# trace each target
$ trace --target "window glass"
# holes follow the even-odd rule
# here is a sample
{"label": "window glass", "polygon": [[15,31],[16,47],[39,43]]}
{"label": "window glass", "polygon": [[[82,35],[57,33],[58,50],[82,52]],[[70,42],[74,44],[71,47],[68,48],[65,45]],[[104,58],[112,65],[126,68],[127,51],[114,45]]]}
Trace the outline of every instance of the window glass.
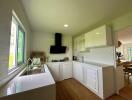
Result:
{"label": "window glass", "polygon": [[130,48],[128,48],[128,60],[131,61],[132,61],[132,47]]}
{"label": "window glass", "polygon": [[9,69],[11,69],[16,66],[15,60],[16,58],[16,48],[17,42],[16,44],[17,30],[17,25],[14,20],[13,22],[12,20],[11,26],[11,30],[10,43],[10,47],[9,60]]}
{"label": "window glass", "polygon": [[17,57],[17,62],[19,63],[23,63],[24,59],[24,32],[19,26],[18,37],[18,44]]}

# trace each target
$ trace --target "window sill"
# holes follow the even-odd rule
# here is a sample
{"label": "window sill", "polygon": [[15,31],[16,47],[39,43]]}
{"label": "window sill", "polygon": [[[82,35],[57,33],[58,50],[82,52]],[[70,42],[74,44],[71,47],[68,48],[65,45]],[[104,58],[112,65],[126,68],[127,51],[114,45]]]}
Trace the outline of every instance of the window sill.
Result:
{"label": "window sill", "polygon": [[22,68],[25,64],[23,64],[21,65],[17,67],[16,67],[8,72],[8,75],[10,75],[17,71],[17,70]]}
{"label": "window sill", "polygon": [[18,67],[16,68],[15,68],[12,70],[8,72],[8,76],[9,75],[13,73],[19,69]]}

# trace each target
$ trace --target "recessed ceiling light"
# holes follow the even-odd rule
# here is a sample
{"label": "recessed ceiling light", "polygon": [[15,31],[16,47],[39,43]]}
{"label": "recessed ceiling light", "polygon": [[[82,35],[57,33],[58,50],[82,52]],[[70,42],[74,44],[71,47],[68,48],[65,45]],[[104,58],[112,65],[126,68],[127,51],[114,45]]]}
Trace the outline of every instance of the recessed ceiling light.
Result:
{"label": "recessed ceiling light", "polygon": [[97,35],[101,33],[96,33]]}
{"label": "recessed ceiling light", "polygon": [[64,24],[64,27],[68,27],[69,25],[68,24]]}

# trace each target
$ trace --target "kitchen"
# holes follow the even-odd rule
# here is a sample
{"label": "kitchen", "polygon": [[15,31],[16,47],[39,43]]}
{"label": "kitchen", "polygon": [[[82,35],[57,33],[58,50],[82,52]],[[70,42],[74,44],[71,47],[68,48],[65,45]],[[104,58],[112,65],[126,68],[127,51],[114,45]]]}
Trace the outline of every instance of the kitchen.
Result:
{"label": "kitchen", "polygon": [[[61,2],[63,10],[65,10],[71,14],[68,15],[73,17],[69,17],[70,21],[66,22],[67,18],[62,15],[66,15],[59,7],[60,4],[54,1],[52,4],[47,1],[41,1],[41,0],[37,2],[32,0],[28,2],[24,0],[20,2],[17,0],[13,0],[13,2],[6,0],[0,2],[2,9],[0,9],[0,12],[4,12],[1,15],[0,21],[6,24],[0,24],[3,27],[0,27],[2,38],[0,38],[1,41],[4,45],[1,44],[2,51],[0,53],[2,57],[0,61],[1,65],[0,77],[1,81],[1,86],[5,85],[8,82],[15,76],[20,74],[20,72],[25,71],[25,65],[28,64],[26,59],[30,58],[31,52],[44,52],[45,56],[46,65],[45,65],[44,69],[48,71],[51,81],[51,83],[53,86],[51,90],[49,90],[53,92],[52,96],[48,96],[49,100],[56,100],[56,90],[55,86],[58,87],[58,83],[62,82],[66,83],[66,81],[74,79],[75,83],[79,82],[81,87],[82,86],[86,87],[86,91],[90,91],[99,99],[106,99],[114,94],[119,92],[122,87],[117,88],[118,85],[116,81],[116,73],[115,75],[116,67],[115,47],[117,42],[114,32],[124,27],[128,26],[132,24],[131,19],[132,14],[129,7],[130,2],[126,1],[124,4],[124,1],[121,2],[122,6],[118,5],[118,1],[114,1],[107,3],[103,2],[96,6],[98,7],[104,6],[106,9],[109,4],[113,5],[113,8],[119,8],[114,10],[108,20],[106,15],[106,22],[103,16],[104,13],[108,12],[100,9],[100,14],[96,14],[99,16],[92,19],[89,15],[89,13],[84,14],[83,12],[88,3],[83,2],[84,6],[84,9],[79,1],[74,4],[68,0],[67,3]],[[13,72],[9,72],[8,65],[9,61],[10,33],[11,27],[10,23],[12,19],[12,15],[18,20],[13,22],[20,25],[17,26],[22,26],[25,32],[25,56],[23,57],[25,64],[20,65],[22,66],[15,69]],[[57,44],[56,43],[55,33],[61,33],[61,37],[58,48],[63,47],[62,51],[59,51],[55,48]],[[75,11],[80,11],[78,16],[82,15],[86,16],[91,19],[87,20],[83,16],[82,20],[78,20],[78,17],[76,17],[77,12]],[[70,13],[69,9],[65,9],[65,3],[73,11]],[[28,99],[34,97],[30,97],[30,93],[25,92]],[[58,16],[60,15],[54,13],[56,11],[61,11],[59,20]],[[28,77],[31,75],[21,76],[22,77]],[[95,15],[97,11],[92,10]],[[38,75],[44,74],[44,78],[46,73],[45,72]],[[31,81],[32,86],[35,82]],[[82,11],[79,10],[81,6],[82,7]],[[33,74],[33,75],[35,78],[37,74]],[[41,83],[44,80],[39,79]],[[53,6],[53,8],[50,7],[49,4]],[[43,14],[43,12],[47,12],[47,14]],[[117,4],[116,7],[112,4]],[[92,23],[95,25],[89,24],[86,23]],[[45,85],[43,85],[42,88],[45,88]],[[120,8],[127,8],[124,10]],[[45,18],[48,20],[41,20]],[[104,21],[99,22],[100,19]],[[23,79],[19,77],[18,80]],[[4,93],[2,90],[0,94]],[[46,95],[51,94],[47,92]],[[117,13],[120,12],[122,12],[122,14]],[[39,86],[40,83],[36,83]],[[42,97],[40,100],[46,97]],[[76,21],[73,19],[77,18]],[[54,49],[52,52],[51,48]],[[34,88],[29,88],[32,90]],[[24,17],[27,16],[28,18]],[[62,19],[65,18],[65,20]],[[9,68],[12,69],[12,67]]]}

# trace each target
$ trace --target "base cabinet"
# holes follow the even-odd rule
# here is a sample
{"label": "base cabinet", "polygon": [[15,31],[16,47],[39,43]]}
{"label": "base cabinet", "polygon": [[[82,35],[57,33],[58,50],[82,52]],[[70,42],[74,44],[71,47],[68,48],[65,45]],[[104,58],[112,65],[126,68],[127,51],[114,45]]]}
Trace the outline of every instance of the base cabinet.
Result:
{"label": "base cabinet", "polygon": [[58,62],[50,62],[46,64],[48,65],[50,72],[51,70],[51,73],[55,81],[59,81],[60,79],[60,63]]}
{"label": "base cabinet", "polygon": [[114,78],[114,67],[112,66],[99,64],[89,63],[83,63],[75,61],[69,61],[67,62],[51,62],[47,63],[48,66],[56,82],[59,81],[70,78],[73,78],[77,80],[86,87],[97,95],[102,99],[105,99],[112,95],[117,91],[115,91]]}
{"label": "base cabinet", "polygon": [[123,66],[121,65],[119,66],[117,66],[116,71],[116,88],[118,94],[119,92],[125,85],[124,77]]}
{"label": "base cabinet", "polygon": [[83,83],[83,67],[81,63],[79,62],[77,62],[73,61],[73,78],[74,78],[80,82]]}
{"label": "base cabinet", "polygon": [[74,61],[73,64],[73,78],[77,79],[77,80],[90,90],[100,97],[101,99],[105,99],[114,94],[115,93],[114,88],[114,68],[113,66],[109,66],[97,64],[91,64],[78,62]]}
{"label": "base cabinet", "polygon": [[85,65],[84,68],[85,66],[84,71],[84,80],[86,87],[87,87],[98,93],[99,92],[99,88],[98,90],[99,86],[99,84],[98,80],[99,82],[98,77],[98,69],[94,68],[90,68]]}
{"label": "base cabinet", "polygon": [[56,82],[59,81],[70,78],[72,78],[72,61],[69,61],[65,62],[48,62],[47,64],[50,70],[52,75],[53,75],[53,77]]}
{"label": "base cabinet", "polygon": [[61,63],[60,64],[60,80],[69,79],[67,78],[72,78],[72,62],[63,62]]}

